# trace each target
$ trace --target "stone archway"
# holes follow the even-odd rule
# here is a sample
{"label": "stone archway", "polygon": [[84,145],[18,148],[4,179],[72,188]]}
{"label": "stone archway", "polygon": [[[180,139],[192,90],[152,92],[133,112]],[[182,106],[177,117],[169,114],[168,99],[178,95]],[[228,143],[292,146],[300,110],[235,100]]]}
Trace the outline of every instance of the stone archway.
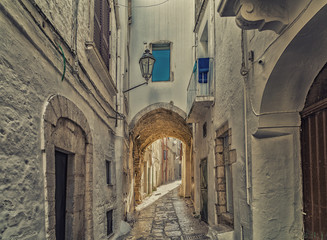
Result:
{"label": "stone archway", "polygon": [[[43,154],[45,199],[46,229],[46,235],[47,239],[55,239],[58,232],[58,208],[62,208],[63,213],[61,217],[63,236],[68,239],[93,239],[92,195],[93,173],[93,149],[91,132],[86,118],[82,112],[73,102],[62,96],[55,95],[50,97],[46,104],[43,116],[42,127],[43,132],[41,146]],[[59,162],[57,156],[64,156],[65,171],[58,168]],[[58,178],[64,175],[63,179],[65,187],[62,189],[62,193],[58,192],[61,187],[58,184]],[[59,195],[63,195],[64,204],[58,203],[57,199]],[[63,172],[60,176],[59,177],[59,172]]]}
{"label": "stone archway", "polygon": [[259,123],[258,130],[267,128],[282,126],[300,126],[300,117],[299,112],[303,109],[308,91],[313,81],[326,62],[327,58],[327,31],[324,25],[327,20],[327,5],[324,5],[299,31],[284,49],[273,68],[262,90],[255,89],[256,94],[260,94],[259,100],[254,107],[258,117]]}
{"label": "stone archway", "polygon": [[140,167],[144,152],[147,147],[155,141],[164,137],[173,137],[182,141],[186,146],[186,162],[182,178],[182,196],[190,196],[191,192],[190,180],[191,178],[190,174],[191,168],[191,156],[192,134],[191,130],[185,121],[186,113],[171,104],[161,103],[157,103],[149,106],[141,111],[135,116],[130,125],[131,133],[131,139],[133,147],[133,155],[134,181],[134,194],[135,202],[140,202],[140,185],[141,180]]}

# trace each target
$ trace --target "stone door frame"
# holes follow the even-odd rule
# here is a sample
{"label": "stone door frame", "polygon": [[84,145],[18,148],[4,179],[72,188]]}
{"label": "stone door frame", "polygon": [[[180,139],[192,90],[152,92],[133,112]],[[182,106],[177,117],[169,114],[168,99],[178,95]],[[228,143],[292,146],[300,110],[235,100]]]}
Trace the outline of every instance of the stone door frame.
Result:
{"label": "stone door frame", "polygon": [[[77,181],[73,186],[74,190],[81,192],[80,198],[84,199],[80,201],[75,201],[82,204],[83,227],[84,229],[82,235],[84,239],[93,239],[93,213],[92,209],[93,203],[93,148],[91,131],[86,118],[82,111],[72,102],[68,99],[59,95],[49,96],[45,106],[41,124],[41,146],[43,162],[44,176],[44,188],[45,210],[45,219],[46,239],[56,239],[55,228],[55,201],[54,197],[55,189],[55,148],[68,153],[70,159],[75,154],[73,144],[77,145],[76,141],[82,141],[85,146],[84,156],[80,154],[80,163],[84,163],[82,167],[75,166],[72,172],[75,179],[78,175],[83,181]],[[62,142],[57,140],[60,136],[55,135],[61,121],[72,126],[83,135],[83,139],[76,139],[74,137],[69,141],[64,141],[64,137]],[[76,232],[74,228],[74,219],[72,219],[72,233],[73,239],[77,239],[81,233]],[[75,192],[73,198],[77,198],[77,194]],[[80,173],[76,170],[81,169]],[[82,182],[79,186],[78,182]],[[76,208],[76,205],[71,208]]]}

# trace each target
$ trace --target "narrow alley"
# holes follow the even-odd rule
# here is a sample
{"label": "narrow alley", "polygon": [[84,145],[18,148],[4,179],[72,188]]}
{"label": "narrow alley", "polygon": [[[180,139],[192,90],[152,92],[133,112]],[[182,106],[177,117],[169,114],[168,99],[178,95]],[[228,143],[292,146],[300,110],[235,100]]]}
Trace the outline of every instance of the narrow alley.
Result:
{"label": "narrow alley", "polygon": [[133,240],[168,239],[176,240],[185,239],[209,239],[206,235],[208,231],[208,225],[198,218],[193,216],[193,206],[190,199],[178,197],[179,186],[173,190],[147,207],[138,212],[132,229],[129,235],[125,239]]}
{"label": "narrow alley", "polygon": [[38,0],[0,0],[0,240],[149,240],[153,239],[272,240],[327,240],[327,0]]}

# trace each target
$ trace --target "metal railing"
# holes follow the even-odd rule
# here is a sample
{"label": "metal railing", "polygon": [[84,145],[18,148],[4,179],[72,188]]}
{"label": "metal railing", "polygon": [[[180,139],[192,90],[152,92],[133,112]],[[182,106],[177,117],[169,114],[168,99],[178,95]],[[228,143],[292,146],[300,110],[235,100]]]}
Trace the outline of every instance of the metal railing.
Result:
{"label": "metal railing", "polygon": [[199,74],[199,60],[198,58],[196,62],[187,88],[187,114],[189,114],[192,107],[194,101],[196,97],[199,97],[214,96],[214,60],[213,58],[209,58],[209,70],[207,74],[207,79],[202,79],[200,78],[204,78],[204,74],[200,74],[200,77]]}

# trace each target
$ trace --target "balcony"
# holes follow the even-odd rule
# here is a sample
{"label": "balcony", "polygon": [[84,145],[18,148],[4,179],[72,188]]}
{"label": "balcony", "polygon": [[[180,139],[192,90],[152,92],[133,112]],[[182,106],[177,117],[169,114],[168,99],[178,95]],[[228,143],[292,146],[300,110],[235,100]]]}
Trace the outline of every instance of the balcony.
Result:
{"label": "balcony", "polygon": [[194,122],[198,122],[201,117],[205,115],[206,111],[211,107],[214,102],[214,59],[210,58],[198,58],[194,65],[193,71],[188,85],[187,92],[187,113],[188,115],[187,122],[191,123]]}

